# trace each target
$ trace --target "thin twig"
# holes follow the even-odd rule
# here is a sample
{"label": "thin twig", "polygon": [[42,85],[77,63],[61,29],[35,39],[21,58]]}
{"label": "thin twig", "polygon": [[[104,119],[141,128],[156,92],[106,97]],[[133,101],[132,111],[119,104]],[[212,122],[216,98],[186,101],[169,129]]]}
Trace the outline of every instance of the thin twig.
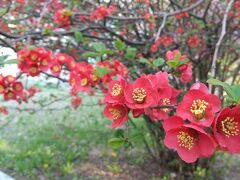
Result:
{"label": "thin twig", "polygon": [[[219,49],[221,45],[223,39],[226,33],[227,23],[228,18],[228,14],[234,2],[234,0],[231,0],[228,4],[224,13],[224,16],[222,22],[222,27],[220,36],[216,44],[214,53],[211,67],[211,77],[214,78],[215,78],[216,74],[216,65],[218,57]],[[212,92],[212,86],[210,83],[209,88],[210,92]]]}

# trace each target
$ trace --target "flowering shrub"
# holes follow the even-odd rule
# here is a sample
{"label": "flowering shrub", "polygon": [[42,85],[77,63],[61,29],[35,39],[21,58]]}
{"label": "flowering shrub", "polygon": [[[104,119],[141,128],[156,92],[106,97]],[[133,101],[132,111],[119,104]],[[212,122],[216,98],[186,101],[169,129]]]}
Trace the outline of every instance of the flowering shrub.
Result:
{"label": "flowering shrub", "polygon": [[[155,139],[158,148],[166,147],[175,151],[184,162],[191,163],[196,162],[200,158],[213,156],[216,151],[227,151],[231,153],[240,153],[239,142],[240,133],[239,114],[240,110],[239,61],[239,33],[240,1],[214,2],[195,1],[187,2],[183,1],[161,4],[156,1],[140,0],[132,2],[128,5],[118,1],[92,3],[87,1],[80,2],[55,0],[51,1],[40,1],[36,3],[17,0],[9,3],[3,0],[0,5],[7,8],[6,12],[0,13],[1,20],[0,39],[1,45],[13,49],[17,54],[17,62],[19,73],[16,77],[9,75],[0,75],[0,93],[5,101],[14,100],[20,103],[28,101],[33,95],[40,91],[35,87],[25,89],[20,77],[38,77],[43,74],[48,78],[54,78],[69,85],[71,89],[69,93],[72,97],[71,102],[72,107],[77,110],[83,102],[79,92],[92,96],[99,90],[103,95],[104,100],[98,99],[98,105],[104,105],[103,115],[111,121],[111,127],[126,130],[134,127],[134,118],[143,118],[148,124],[149,131]],[[121,137],[115,138],[117,144],[123,145],[129,143],[127,135],[123,133]],[[165,164],[171,159],[171,154],[166,149],[163,154],[161,148],[159,156],[168,155]],[[10,63],[7,57],[1,56],[0,67]],[[7,114],[7,107],[0,106],[0,113]],[[27,6],[32,10],[30,15]],[[153,152],[149,147],[149,153]]]}

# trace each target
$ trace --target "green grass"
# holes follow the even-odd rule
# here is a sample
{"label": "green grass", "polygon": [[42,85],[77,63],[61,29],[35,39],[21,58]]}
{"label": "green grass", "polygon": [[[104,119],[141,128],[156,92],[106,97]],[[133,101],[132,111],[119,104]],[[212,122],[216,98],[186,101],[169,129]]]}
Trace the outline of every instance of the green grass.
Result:
{"label": "green grass", "polygon": [[[111,134],[111,130],[109,127],[109,121],[102,117],[102,107],[96,106],[80,106],[78,110],[64,109],[55,111],[39,110],[31,113],[25,112],[18,113],[15,111],[10,114],[4,121],[9,123],[2,127],[0,133],[0,166],[2,170],[14,177],[22,177],[32,179],[40,175],[51,179],[56,176],[63,177],[74,173],[74,163],[88,159],[88,152],[94,147],[106,145],[108,138]],[[92,98],[88,98],[83,102],[86,104],[96,103],[96,99]],[[59,103],[70,103],[68,102],[59,102],[53,106],[57,107],[63,105]]]}
{"label": "green grass", "polygon": [[[113,137],[115,131],[110,128],[110,121],[104,118],[102,114],[103,107],[97,105],[97,97],[84,97],[82,106],[75,110],[68,108],[60,109],[70,103],[70,98],[57,102],[48,107],[40,107],[33,103],[20,105],[21,108],[30,107],[36,108],[38,110],[29,112],[23,111],[20,113],[16,111],[11,111],[10,115],[2,121],[7,123],[0,128],[0,169],[6,173],[17,179],[34,179],[42,177],[49,179],[54,179],[58,177],[65,179],[70,177],[80,179],[81,175],[75,171],[76,166],[85,162],[89,157],[89,152],[95,149],[99,149],[99,155],[107,159],[103,163],[109,171],[115,172],[122,172],[117,160],[113,157],[112,152],[119,155],[123,148],[116,150],[108,146],[108,140]],[[50,94],[55,94],[55,90],[51,90],[46,93],[40,93],[34,98],[44,104],[48,104],[54,97]],[[125,157],[131,164],[142,164],[146,158],[141,155],[133,155],[127,152]],[[139,131],[131,131],[131,137],[135,139],[134,145],[142,154],[143,150],[143,145],[139,136]],[[52,107],[57,108],[57,111],[48,111],[47,109]],[[63,97],[67,93],[58,93],[58,96]],[[143,125],[139,119],[139,127]],[[129,133],[127,130],[125,133]]]}

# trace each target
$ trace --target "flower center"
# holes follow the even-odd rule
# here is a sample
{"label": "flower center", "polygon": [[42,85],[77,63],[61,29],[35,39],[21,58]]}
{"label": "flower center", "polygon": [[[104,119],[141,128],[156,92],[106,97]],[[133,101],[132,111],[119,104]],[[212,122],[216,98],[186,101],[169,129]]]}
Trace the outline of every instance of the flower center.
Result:
{"label": "flower center", "polygon": [[221,122],[221,129],[222,131],[227,137],[239,135],[239,127],[238,125],[239,123],[233,120],[235,119],[233,118],[228,117],[222,121]]}
{"label": "flower center", "polygon": [[196,99],[198,100],[194,100],[191,107],[190,108],[191,113],[194,115],[195,119],[200,120],[204,118],[206,113],[206,109],[208,105],[208,104],[209,103],[204,100]]}
{"label": "flower center", "polygon": [[137,103],[143,103],[145,99],[145,98],[147,95],[146,91],[144,90],[146,89],[140,88],[135,88],[132,93],[133,100]]}
{"label": "flower center", "polygon": [[60,70],[59,66],[54,66],[53,69],[54,72],[59,72]]}
{"label": "flower center", "polygon": [[85,86],[89,83],[88,82],[87,78],[83,78],[82,80],[81,78],[81,86]]}
{"label": "flower center", "polygon": [[195,140],[193,136],[192,137],[189,133],[182,131],[180,131],[177,136],[178,143],[180,147],[183,147],[189,150],[191,150],[194,144],[194,140]]}
{"label": "flower center", "polygon": [[[168,98],[164,98],[163,101],[163,105],[170,105],[170,99]],[[163,108],[162,110],[165,112],[169,112],[169,108]]]}
{"label": "flower center", "polygon": [[37,68],[35,67],[31,67],[30,70],[30,72],[35,73],[37,73]]}
{"label": "flower center", "polygon": [[112,88],[111,96],[112,95],[113,96],[117,96],[121,94],[122,94],[122,87],[118,84],[116,82]]}
{"label": "flower center", "polygon": [[22,86],[20,85],[16,85],[15,90],[18,91],[22,90]]}
{"label": "flower center", "polygon": [[45,58],[42,62],[43,67],[44,66],[48,65],[48,62]]}
{"label": "flower center", "polygon": [[4,86],[0,85],[0,93],[3,93],[4,91]]}
{"label": "flower center", "polygon": [[118,119],[121,115],[121,111],[119,109],[111,108],[109,110],[110,114],[111,112],[112,117],[114,120]]}

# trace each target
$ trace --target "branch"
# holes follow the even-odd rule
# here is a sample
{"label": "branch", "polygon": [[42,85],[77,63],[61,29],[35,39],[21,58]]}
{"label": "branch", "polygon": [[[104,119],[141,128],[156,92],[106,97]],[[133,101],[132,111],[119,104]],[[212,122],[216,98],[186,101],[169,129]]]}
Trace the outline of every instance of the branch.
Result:
{"label": "branch", "polygon": [[182,12],[185,12],[190,11],[195,8],[202,4],[205,0],[199,0],[199,1],[189,7],[185,8],[172,12],[167,13],[165,12],[166,13],[160,12],[156,14],[159,15],[163,15],[163,20],[160,27],[159,28],[155,38],[155,41],[159,38],[164,27],[166,23],[167,18],[168,16],[172,16]]}
{"label": "branch", "polygon": [[[216,74],[216,66],[219,50],[220,47],[223,39],[226,33],[226,29],[227,25],[228,14],[234,2],[234,0],[231,0],[228,4],[224,13],[224,16],[222,22],[222,28],[220,36],[217,43],[216,44],[213,58],[211,68],[211,77],[214,78],[215,78]],[[212,92],[212,86],[210,83],[209,88],[210,92]]]}

